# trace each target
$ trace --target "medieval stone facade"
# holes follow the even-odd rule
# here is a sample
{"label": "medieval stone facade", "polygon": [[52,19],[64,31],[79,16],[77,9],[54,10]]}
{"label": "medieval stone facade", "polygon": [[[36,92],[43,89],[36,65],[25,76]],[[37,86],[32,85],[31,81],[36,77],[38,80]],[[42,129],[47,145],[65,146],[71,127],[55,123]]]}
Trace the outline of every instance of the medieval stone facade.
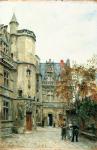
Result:
{"label": "medieval stone facade", "polygon": [[[63,117],[65,105],[66,105],[64,101],[61,97],[56,95],[56,88],[57,84],[56,84],[60,79],[60,74],[62,70],[60,69],[62,69],[60,63],[55,63],[50,60],[45,63],[40,63],[40,70],[42,77],[42,94],[43,108],[42,113],[43,111],[43,116],[42,120],[44,125],[49,126],[60,126],[61,118]],[[68,62],[69,61],[65,62],[68,63]]]}
{"label": "medieval stone facade", "polygon": [[9,136],[12,132],[19,133],[24,133],[27,131],[33,131],[38,125],[53,126],[59,126],[60,120],[61,117],[64,112],[65,103],[64,102],[61,98],[56,96],[56,81],[60,80],[60,76],[61,68],[60,63],[55,63],[50,60],[48,62],[44,63],[40,63],[40,58],[36,55],[35,48],[36,37],[34,33],[35,32],[25,29],[20,29],[22,30],[18,30],[19,24],[15,16],[15,14],[13,14],[12,18],[9,24],[10,29],[9,33],[7,29],[8,26],[0,25],[0,121],[1,119],[0,126],[0,135],[3,136]]}
{"label": "medieval stone facade", "polygon": [[0,135],[4,136],[8,135],[12,133],[13,121],[13,109],[12,111],[13,105],[13,101],[16,97],[16,80],[15,82],[16,76],[16,64],[11,56],[10,41],[10,36],[8,32],[7,31],[7,26],[1,25],[0,26]]}
{"label": "medieval stone facade", "polygon": [[[40,61],[39,57],[35,55],[35,47],[36,37],[33,31],[32,31],[25,29],[18,30],[19,22],[18,24],[17,20],[14,13],[9,24],[10,26],[10,32],[7,31],[7,26],[1,25],[0,28],[0,118],[1,122],[0,129],[1,135],[7,134],[5,135],[10,135],[12,131],[22,133],[28,130],[30,131],[35,128],[36,128],[36,123],[37,123],[41,124],[42,116],[41,112],[42,108],[41,102],[41,88],[39,85],[41,81],[40,82],[39,65]],[[38,119],[37,121],[37,117],[38,115]]]}

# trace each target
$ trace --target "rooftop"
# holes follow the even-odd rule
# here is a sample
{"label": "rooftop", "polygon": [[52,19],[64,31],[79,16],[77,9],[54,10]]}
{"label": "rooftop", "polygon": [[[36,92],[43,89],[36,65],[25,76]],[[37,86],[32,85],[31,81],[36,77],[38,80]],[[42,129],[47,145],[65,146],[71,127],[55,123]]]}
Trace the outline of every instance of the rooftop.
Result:
{"label": "rooftop", "polygon": [[26,29],[20,29],[22,30],[18,30],[18,34],[27,35],[33,37],[36,42],[36,37],[33,31]]}

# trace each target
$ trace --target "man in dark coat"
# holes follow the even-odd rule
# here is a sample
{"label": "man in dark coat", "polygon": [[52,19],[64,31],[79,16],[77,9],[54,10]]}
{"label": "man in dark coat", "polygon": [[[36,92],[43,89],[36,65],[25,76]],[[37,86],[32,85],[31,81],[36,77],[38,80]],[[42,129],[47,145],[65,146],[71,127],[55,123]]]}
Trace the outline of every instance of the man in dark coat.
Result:
{"label": "man in dark coat", "polygon": [[61,127],[61,132],[62,140],[65,139],[66,139],[66,123],[64,123]]}
{"label": "man in dark coat", "polygon": [[78,125],[73,125],[72,128],[72,142],[74,142],[75,138],[77,143],[78,141],[79,129]]}

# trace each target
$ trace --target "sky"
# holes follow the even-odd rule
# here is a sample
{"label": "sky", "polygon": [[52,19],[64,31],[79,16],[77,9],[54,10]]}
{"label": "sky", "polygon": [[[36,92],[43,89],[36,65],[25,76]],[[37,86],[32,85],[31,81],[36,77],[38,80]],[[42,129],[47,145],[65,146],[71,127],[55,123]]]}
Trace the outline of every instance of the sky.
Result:
{"label": "sky", "polygon": [[14,11],[16,16],[18,23],[19,21],[19,29],[27,28],[28,29],[34,31],[34,32],[36,36],[36,53],[40,58],[41,62],[44,62],[50,58],[51,60],[55,62],[59,62],[63,59],[65,62],[68,58],[72,61],[70,62],[85,63],[87,59],[89,59],[95,54],[97,54],[97,3],[93,2],[81,2],[75,1],[77,2],[69,1],[70,2],[64,1],[66,2],[58,1],[47,1],[49,2],[44,1],[38,2],[40,1],[26,2],[6,2],[2,1],[1,3],[0,1],[0,23],[3,24],[8,24],[10,21],[13,13]]}

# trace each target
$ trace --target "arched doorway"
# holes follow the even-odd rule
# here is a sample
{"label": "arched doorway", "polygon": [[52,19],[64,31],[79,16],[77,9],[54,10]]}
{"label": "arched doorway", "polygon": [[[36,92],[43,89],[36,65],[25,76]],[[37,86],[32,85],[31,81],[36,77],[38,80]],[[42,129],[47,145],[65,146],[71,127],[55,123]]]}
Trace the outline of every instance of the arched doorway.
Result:
{"label": "arched doorway", "polygon": [[53,125],[53,115],[52,114],[48,114],[48,125],[51,126]]}

